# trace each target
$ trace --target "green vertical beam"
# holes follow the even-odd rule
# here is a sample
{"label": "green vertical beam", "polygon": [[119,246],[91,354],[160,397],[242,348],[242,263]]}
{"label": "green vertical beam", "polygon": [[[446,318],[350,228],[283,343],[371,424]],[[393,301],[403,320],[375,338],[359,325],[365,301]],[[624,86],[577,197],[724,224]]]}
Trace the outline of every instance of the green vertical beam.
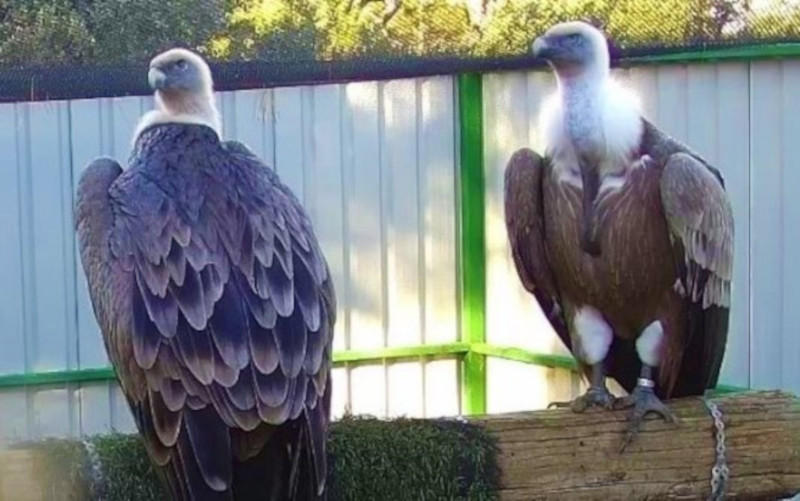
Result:
{"label": "green vertical beam", "polygon": [[[476,72],[457,76],[457,91],[460,158],[460,225],[461,329],[462,341],[470,345],[486,343],[485,310],[486,273],[485,269],[484,190],[482,76]],[[474,414],[486,413],[486,356],[471,350],[463,357],[462,394],[465,414]]]}

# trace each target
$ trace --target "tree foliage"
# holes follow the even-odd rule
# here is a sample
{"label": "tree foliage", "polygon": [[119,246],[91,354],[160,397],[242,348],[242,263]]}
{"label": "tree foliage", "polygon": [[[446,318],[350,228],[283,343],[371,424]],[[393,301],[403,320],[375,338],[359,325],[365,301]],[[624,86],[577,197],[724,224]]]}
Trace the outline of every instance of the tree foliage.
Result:
{"label": "tree foliage", "polygon": [[11,65],[110,63],[146,60],[158,51],[174,45],[188,46],[218,59],[241,59],[258,58],[280,61],[432,56],[499,57],[526,53],[533,38],[555,22],[571,19],[584,19],[604,28],[618,47],[653,47],[704,43],[729,40],[800,39],[800,0],[773,0],[769,7],[755,10],[748,0],[489,0],[0,0],[0,64]]}

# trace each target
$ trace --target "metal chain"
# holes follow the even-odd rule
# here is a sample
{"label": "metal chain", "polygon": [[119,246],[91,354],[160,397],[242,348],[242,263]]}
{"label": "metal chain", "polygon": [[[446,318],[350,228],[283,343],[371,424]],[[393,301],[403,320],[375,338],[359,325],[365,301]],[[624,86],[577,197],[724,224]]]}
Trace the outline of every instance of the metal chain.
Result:
{"label": "metal chain", "polygon": [[703,401],[708,409],[712,417],[716,431],[715,436],[716,441],[715,452],[715,463],[711,471],[711,495],[708,500],[717,501],[724,499],[730,472],[726,462],[725,426],[721,410],[715,403],[703,397]]}

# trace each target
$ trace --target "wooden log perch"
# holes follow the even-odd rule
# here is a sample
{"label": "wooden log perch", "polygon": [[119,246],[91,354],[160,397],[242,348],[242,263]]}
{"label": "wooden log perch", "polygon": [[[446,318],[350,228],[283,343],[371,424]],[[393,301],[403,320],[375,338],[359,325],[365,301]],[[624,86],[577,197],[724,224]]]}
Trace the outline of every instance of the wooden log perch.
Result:
{"label": "wooden log perch", "polygon": [[[668,402],[681,421],[673,426],[656,417],[646,419],[638,438],[620,455],[619,451],[627,425],[627,411],[590,410],[579,415],[565,409],[476,417],[464,422],[457,420],[382,420],[351,418],[333,424],[331,436],[331,487],[329,499],[380,500],[498,499],[507,500],[566,499],[570,500],[663,499],[707,499],[710,493],[711,469],[715,461],[716,433],[710,413],[700,398],[691,398]],[[162,499],[163,494],[136,436],[111,435],[91,439],[94,463],[85,452],[85,444],[71,439],[35,443],[0,452],[0,500],[25,501],[102,499],[108,501],[135,499],[142,501]],[[746,500],[782,499],[800,493],[800,399],[783,392],[749,392],[711,398],[723,413],[727,462],[730,472],[725,499]]]}
{"label": "wooden log perch", "polygon": [[[627,412],[590,410],[583,414],[574,414],[569,409],[494,416],[472,422],[482,422],[488,431],[497,438],[500,449],[498,464],[501,471],[499,491],[501,500],[565,499],[574,500],[656,499],[709,499],[711,471],[715,461],[715,429],[709,411],[700,398],[689,398],[667,402],[680,419],[678,426],[668,424],[659,418],[648,416],[636,440],[620,455],[619,450],[625,435]],[[727,463],[730,470],[726,499],[747,500],[781,499],[800,493],[800,400],[785,392],[747,392],[710,399],[721,409],[724,423]]]}

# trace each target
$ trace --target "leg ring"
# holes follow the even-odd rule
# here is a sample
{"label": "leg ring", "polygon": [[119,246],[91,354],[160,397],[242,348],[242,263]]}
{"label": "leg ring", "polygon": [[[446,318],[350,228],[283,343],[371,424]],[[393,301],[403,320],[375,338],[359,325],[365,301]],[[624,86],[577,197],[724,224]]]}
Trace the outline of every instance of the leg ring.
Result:
{"label": "leg ring", "polygon": [[639,377],[637,380],[637,386],[643,387],[646,388],[653,388],[655,387],[655,383],[652,379]]}

